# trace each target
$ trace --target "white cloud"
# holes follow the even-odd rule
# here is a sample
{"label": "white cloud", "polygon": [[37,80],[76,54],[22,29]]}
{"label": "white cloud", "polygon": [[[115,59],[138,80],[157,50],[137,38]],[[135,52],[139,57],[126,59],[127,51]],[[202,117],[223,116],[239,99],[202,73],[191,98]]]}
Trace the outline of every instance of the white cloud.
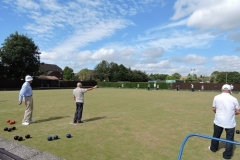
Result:
{"label": "white cloud", "polygon": [[141,70],[146,72],[147,73],[164,73],[160,71],[167,70],[168,70],[168,71],[173,68],[173,67],[169,60],[163,60],[161,61],[160,61],[156,63],[152,63],[144,64],[146,63],[141,64],[141,63],[136,64],[133,68],[137,70]]}
{"label": "white cloud", "polygon": [[187,19],[185,19],[175,22],[173,22],[163,25],[158,26],[147,30],[146,33],[150,33],[156,31],[160,31],[160,30],[172,28],[186,25],[187,23]]}
{"label": "white cloud", "polygon": [[236,42],[240,42],[240,32],[233,32],[229,33],[229,35],[227,37],[228,39],[233,41]]}
{"label": "white cloud", "polygon": [[90,60],[92,55],[91,51],[87,50],[85,51],[83,51],[79,53],[77,53],[76,60],[79,61],[86,61]]}
{"label": "white cloud", "polygon": [[110,62],[120,63],[129,64],[125,62],[133,63],[133,61],[131,61],[135,58],[131,57],[136,53],[130,48],[126,48],[121,50],[119,50],[112,48],[102,48],[96,51],[92,54],[91,58],[95,60],[108,60],[106,61]]}
{"label": "white cloud", "polygon": [[[200,7],[202,7],[204,3],[206,3],[206,0],[200,0],[202,1],[196,0],[177,0],[174,5],[174,8],[175,12],[173,16],[170,18],[173,20],[177,20],[183,18],[185,18],[190,15],[196,10]],[[201,4],[202,2],[203,4]]]}
{"label": "white cloud", "polygon": [[[11,0],[3,2],[11,4],[13,9],[21,14],[26,14],[29,18],[33,20],[32,23],[28,23],[25,27],[26,30],[30,31],[31,34],[40,34],[45,33],[45,34],[54,32],[56,28],[66,26],[71,26],[74,31],[78,30],[80,28],[86,28],[94,27],[103,20],[107,21],[107,20],[111,21],[115,19],[122,21],[130,21],[126,19],[125,20],[124,16],[137,14],[137,13],[146,11],[148,9],[154,6],[162,3],[162,0],[147,0],[139,2],[130,0],[126,3],[115,3],[111,1],[98,0],[92,1],[88,0],[77,0],[69,2],[67,1],[63,1],[60,3],[55,0],[50,1],[48,0],[40,0],[36,1],[30,0],[21,0],[13,1],[15,0]],[[130,25],[127,22],[125,25]],[[116,29],[119,29],[118,25]],[[36,30],[35,32],[34,27]],[[120,27],[126,27],[122,26]]]}
{"label": "white cloud", "polygon": [[56,0],[40,0],[40,1],[42,5],[41,7],[45,10],[56,11],[58,11],[62,9],[62,6],[59,4],[58,3]]}
{"label": "white cloud", "polygon": [[236,55],[226,56],[228,55],[223,55],[221,56],[215,56],[212,58],[213,62],[217,63],[216,64],[214,68],[215,70],[220,71],[239,71],[240,65],[239,60],[240,62],[240,57]]}
{"label": "white cloud", "polygon": [[240,17],[236,15],[240,15],[240,11],[239,7],[240,5],[240,1],[238,0],[210,0],[212,1],[206,0],[177,0],[174,6],[175,12],[175,13],[172,18],[172,20],[177,20],[181,18],[185,18],[188,17],[187,26],[191,27],[195,27],[199,28],[203,30],[210,29],[216,29],[220,31],[234,30],[240,27]]}
{"label": "white cloud", "polygon": [[194,54],[189,54],[184,57],[172,58],[172,60],[176,62],[180,62],[188,64],[202,65],[206,63],[206,57],[201,56]]}
{"label": "white cloud", "polygon": [[130,56],[134,56],[132,55],[136,54],[136,50],[135,52],[134,49],[130,48],[125,47],[127,48],[124,49],[119,52],[120,54],[120,55],[129,57]]}
{"label": "white cloud", "polygon": [[174,50],[172,49],[181,48],[195,48],[208,47],[210,42],[216,37],[212,35],[206,32],[207,33],[196,33],[191,31],[179,30],[170,30],[166,32],[156,32],[150,33],[146,36],[140,37],[139,38],[137,42],[140,43],[145,46],[150,48],[152,47],[156,47],[160,46],[164,48],[165,51]]}
{"label": "white cloud", "polygon": [[53,49],[55,52],[64,53],[69,53],[76,52],[76,50],[84,46],[88,45],[88,43],[97,41],[109,36],[110,36],[114,33],[116,29],[121,29],[121,28],[126,26],[128,22],[116,19],[111,19],[113,20],[104,20],[93,26],[89,28],[85,27],[86,28],[80,28],[74,32],[75,33],[68,37],[67,38],[66,40],[62,42]]}
{"label": "white cloud", "polygon": [[28,9],[34,10],[38,10],[40,8],[39,4],[32,0],[8,0],[13,2],[9,2],[14,4],[15,1],[15,4],[18,8],[19,9],[22,11],[24,11],[25,8],[27,12]]}
{"label": "white cloud", "polygon": [[44,60],[46,61],[47,60],[55,60],[61,57],[61,55],[55,52],[48,52],[42,51],[44,52],[41,52],[40,56],[41,60],[45,61]]}
{"label": "white cloud", "polygon": [[147,57],[157,58],[162,56],[164,51],[165,50],[161,47],[156,47],[158,48],[149,48],[144,51],[142,55],[142,56]]}
{"label": "white cloud", "polygon": [[93,59],[97,59],[98,60],[105,59],[103,60],[108,59],[109,60],[114,59],[115,56],[119,56],[115,53],[117,52],[114,52],[114,49],[107,49],[101,48],[101,49],[95,52],[92,56]]}

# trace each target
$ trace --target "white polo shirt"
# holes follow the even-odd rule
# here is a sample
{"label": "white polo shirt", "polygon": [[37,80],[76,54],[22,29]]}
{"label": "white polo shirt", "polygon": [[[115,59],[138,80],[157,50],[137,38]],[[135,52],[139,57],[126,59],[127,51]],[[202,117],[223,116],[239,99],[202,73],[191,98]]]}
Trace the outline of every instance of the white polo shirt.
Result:
{"label": "white polo shirt", "polygon": [[228,93],[222,93],[214,97],[213,103],[213,107],[217,108],[216,109],[216,112],[214,121],[213,122],[218,126],[225,128],[233,128],[236,126],[235,115],[235,111],[239,109],[240,109],[240,107],[237,99]]}
{"label": "white polo shirt", "polygon": [[76,100],[76,102],[79,102],[84,103],[84,93],[87,92],[87,89],[85,89],[77,87],[77,89],[76,87],[73,91],[73,95],[75,96]]}

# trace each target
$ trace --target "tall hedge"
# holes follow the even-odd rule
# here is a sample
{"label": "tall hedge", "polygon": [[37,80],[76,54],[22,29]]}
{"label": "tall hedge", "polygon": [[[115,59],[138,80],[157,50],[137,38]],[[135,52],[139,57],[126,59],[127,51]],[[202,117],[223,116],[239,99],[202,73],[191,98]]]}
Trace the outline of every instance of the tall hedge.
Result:
{"label": "tall hedge", "polygon": [[[100,87],[104,87],[121,88],[136,88],[145,89],[149,86],[147,85],[150,84],[150,88],[154,89],[154,83],[152,82],[98,82],[98,86]],[[171,84],[167,83],[160,82],[155,84],[157,85],[155,86],[159,85],[159,89],[171,89]]]}

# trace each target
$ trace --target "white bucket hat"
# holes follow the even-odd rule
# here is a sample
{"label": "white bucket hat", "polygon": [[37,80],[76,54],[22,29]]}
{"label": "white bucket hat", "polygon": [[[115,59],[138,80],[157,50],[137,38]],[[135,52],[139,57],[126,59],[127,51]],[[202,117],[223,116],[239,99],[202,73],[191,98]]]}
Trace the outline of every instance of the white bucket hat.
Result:
{"label": "white bucket hat", "polygon": [[30,76],[26,76],[25,79],[26,82],[32,81],[34,79]]}
{"label": "white bucket hat", "polygon": [[222,90],[231,90],[231,86],[227,84],[225,84],[222,86]]}

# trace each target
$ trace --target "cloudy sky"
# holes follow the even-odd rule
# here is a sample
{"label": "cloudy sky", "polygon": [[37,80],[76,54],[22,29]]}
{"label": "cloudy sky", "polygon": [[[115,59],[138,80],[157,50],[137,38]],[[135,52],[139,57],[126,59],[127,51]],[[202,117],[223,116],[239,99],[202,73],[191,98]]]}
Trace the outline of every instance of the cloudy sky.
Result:
{"label": "cloudy sky", "polygon": [[179,73],[183,76],[192,73],[199,75],[209,75],[214,71],[235,71],[240,72],[240,0],[0,0],[0,43],[2,44],[7,37],[16,31],[21,34],[24,34],[33,39],[35,43],[39,47],[41,54],[41,62],[58,65],[63,69],[67,66],[72,68],[74,72],[78,72],[82,69],[87,68],[92,69],[103,60],[123,65],[132,69],[140,70],[149,73],[168,74]]}

